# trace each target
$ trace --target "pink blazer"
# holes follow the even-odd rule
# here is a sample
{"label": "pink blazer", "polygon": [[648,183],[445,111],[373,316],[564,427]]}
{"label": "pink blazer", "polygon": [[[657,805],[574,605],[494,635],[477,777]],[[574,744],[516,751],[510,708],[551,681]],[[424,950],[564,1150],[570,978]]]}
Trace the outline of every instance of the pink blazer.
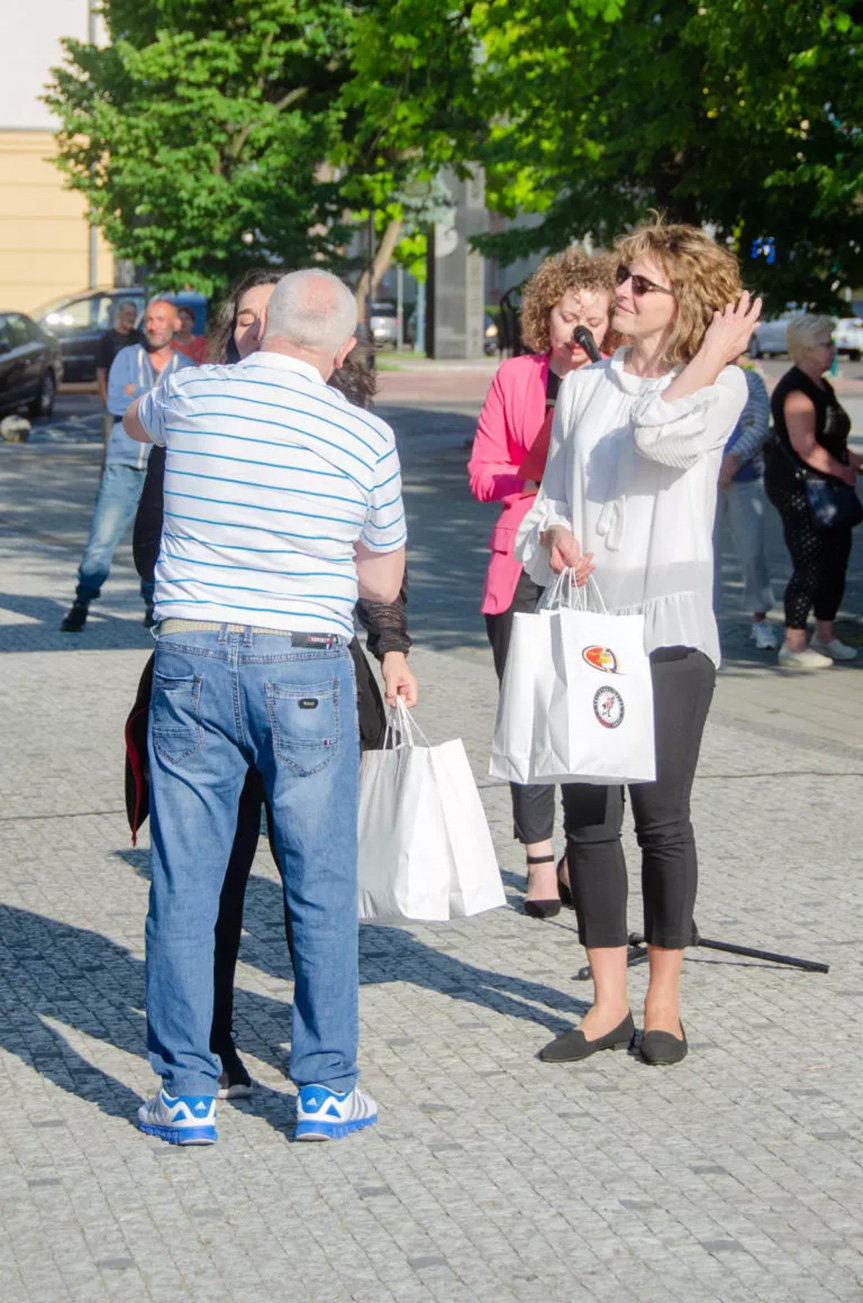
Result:
{"label": "pink blazer", "polygon": [[468,469],[471,491],[479,501],[502,501],[502,512],[487,543],[492,554],[486,576],[481,610],[486,614],[500,614],[511,606],[522,567],[512,554],[516,531],[533,502],[536,492],[525,492],[525,482],[516,472],[544,422],[549,354],[519,356],[503,362],[496,375],[481,411]]}

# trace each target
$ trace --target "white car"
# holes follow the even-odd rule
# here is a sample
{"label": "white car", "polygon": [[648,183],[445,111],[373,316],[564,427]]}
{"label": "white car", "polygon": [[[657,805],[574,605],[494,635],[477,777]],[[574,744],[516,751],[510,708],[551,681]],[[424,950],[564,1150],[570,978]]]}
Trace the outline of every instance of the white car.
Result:
{"label": "white car", "polygon": [[858,361],[863,355],[863,319],[856,317],[848,317],[837,320],[834,331],[834,340],[838,354],[847,354],[851,361]]}
{"label": "white car", "polygon": [[783,354],[787,352],[786,330],[789,323],[799,314],[795,312],[787,312],[772,320],[761,319],[756,325],[753,331],[747,351],[751,357],[755,358]]}

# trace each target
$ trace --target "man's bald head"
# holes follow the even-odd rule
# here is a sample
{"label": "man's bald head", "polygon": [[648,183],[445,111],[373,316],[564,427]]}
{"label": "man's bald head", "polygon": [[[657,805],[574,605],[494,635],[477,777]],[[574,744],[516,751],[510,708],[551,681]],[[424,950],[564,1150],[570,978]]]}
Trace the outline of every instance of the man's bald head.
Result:
{"label": "man's bald head", "polygon": [[172,342],[174,335],[181,327],[181,322],[177,314],[176,306],[167,299],[155,298],[147,304],[144,320],[144,331],[148,348],[152,351],[157,351],[166,347]]}
{"label": "man's bald head", "polygon": [[287,274],[277,282],[266,309],[266,326],[262,347],[303,357],[312,362],[327,377],[353,345],[357,321],[357,308],[355,298],[348,286],[337,277],[323,270],[310,269]]}

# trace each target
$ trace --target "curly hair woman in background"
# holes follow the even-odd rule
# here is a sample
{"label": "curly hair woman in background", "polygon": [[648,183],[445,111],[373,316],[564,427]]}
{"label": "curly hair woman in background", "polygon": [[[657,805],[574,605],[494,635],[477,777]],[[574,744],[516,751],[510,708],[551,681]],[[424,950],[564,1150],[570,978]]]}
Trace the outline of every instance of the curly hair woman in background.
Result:
{"label": "curly hair woman in background", "polygon": [[[502,510],[489,541],[491,556],[481,603],[498,678],[503,677],[514,613],[533,611],[542,591],[513,556],[514,535],[534,499],[537,483],[520,474],[520,467],[551,414],[562,378],[591,363],[587,353],[572,337],[577,326],[588,328],[598,349],[607,335],[614,290],[614,263],[607,257],[594,257],[574,248],[547,259],[529,281],[522,296],[521,333],[531,353],[506,360],[499,368],[481,412],[468,469],[472,494],[480,501],[501,501]],[[559,888],[553,854],[554,787],[511,784],[515,838],[526,846],[528,885],[525,912],[539,919],[554,917],[560,910]]]}

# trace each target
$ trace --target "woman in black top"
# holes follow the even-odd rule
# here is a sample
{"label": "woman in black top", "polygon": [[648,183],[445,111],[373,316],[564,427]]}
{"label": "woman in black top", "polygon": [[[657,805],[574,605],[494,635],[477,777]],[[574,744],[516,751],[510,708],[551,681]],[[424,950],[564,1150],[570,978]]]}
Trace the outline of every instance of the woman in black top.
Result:
{"label": "woman in black top", "polygon": [[[833,322],[827,316],[802,315],[790,322],[787,333],[788,350],[795,364],[780,380],[772,395],[771,404],[778,447],[769,462],[765,483],[769,499],[782,515],[785,538],[795,569],[785,591],[785,642],[779,653],[779,666],[791,670],[813,670],[831,667],[834,660],[854,660],[856,651],[836,638],[834,620],[843,596],[851,545],[850,527],[815,528],[800,470],[854,486],[862,460],[847,449],[850,421],[825,376],[836,352],[832,339]],[[807,648],[806,641],[807,617],[814,608],[816,630]]]}
{"label": "woman in black top", "polygon": [[[245,893],[261,830],[262,808],[266,808],[263,785],[257,770],[250,768],[239,802],[236,833],[221,892],[214,947],[214,1005],[210,1047],[222,1060],[219,1098],[241,1098],[251,1093],[251,1080],[235,1048],[232,1032],[234,979],[240,942]],[[417,682],[405,659],[412,642],[406,630],[407,576],[397,599],[392,605],[358,600],[355,614],[368,633],[367,648],[381,663],[387,702],[394,704],[397,695],[410,707],[417,701]],[[281,274],[263,270],[251,273],[237,285],[220,312],[209,353],[214,362],[233,363],[260,347],[261,312]],[[136,568],[142,578],[152,581],[161,543],[165,448],[153,447],[133,531],[133,551]],[[127,758],[127,806],[133,838],[147,814],[146,725],[151,690],[153,657],[143,671],[135,705],[126,726]],[[356,674],[358,718],[361,750],[382,746],[385,720],[378,686],[356,637],[349,643]],[[375,375],[350,357],[328,382],[356,404],[365,407],[375,391]],[[291,921],[285,908],[286,941],[291,949]],[[277,854],[271,838],[271,854],[278,865]]]}

